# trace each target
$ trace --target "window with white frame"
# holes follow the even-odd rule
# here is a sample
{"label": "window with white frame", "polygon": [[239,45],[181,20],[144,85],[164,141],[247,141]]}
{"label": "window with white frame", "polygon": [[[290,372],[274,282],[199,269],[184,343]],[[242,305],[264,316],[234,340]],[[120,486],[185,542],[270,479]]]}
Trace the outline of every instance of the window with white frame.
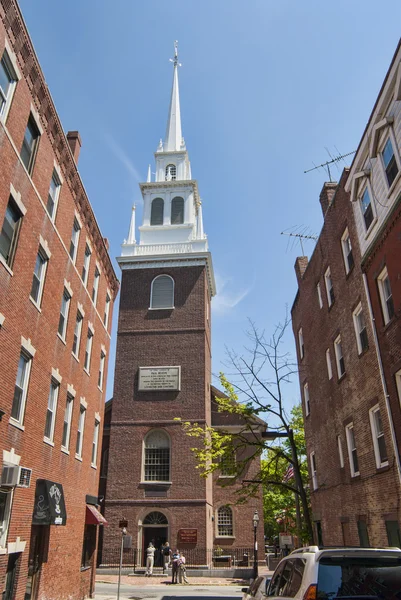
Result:
{"label": "window with white frame", "polygon": [[34,165],[36,157],[40,136],[40,131],[33,115],[30,114],[27,125],[20,154],[21,159],[29,174],[32,175]]}
{"label": "window with white frame", "polygon": [[80,311],[79,309],[77,312],[75,325],[74,332],[72,351],[73,355],[78,358],[79,354],[80,343],[81,337],[83,320],[83,316]]}
{"label": "window with white frame", "polygon": [[184,224],[184,199],[181,197],[176,197],[172,199],[171,208],[171,224]]}
{"label": "window with white frame", "polygon": [[47,207],[47,211],[52,221],[56,220],[55,219],[57,208],[58,200],[61,188],[61,183],[58,175],[56,170],[54,168],[51,180],[48,194]]}
{"label": "window with white frame", "polygon": [[12,196],[10,196],[8,202],[0,236],[0,256],[9,267],[12,267],[13,262],[17,246],[20,228],[21,226],[23,215],[20,209]]}
{"label": "window with white frame", "polygon": [[351,476],[354,477],[359,475],[359,467],[358,458],[355,439],[354,426],[352,422],[345,427],[348,452],[350,467]]}
{"label": "window with white frame", "polygon": [[91,249],[88,243],[86,243],[85,248],[84,260],[83,265],[81,278],[85,286],[87,286],[89,270],[90,266],[91,252],[92,254]]}
{"label": "window with white frame", "polygon": [[341,242],[345,268],[347,275],[351,271],[354,265],[354,260],[352,248],[351,241],[349,233],[348,228],[346,228],[341,238]]}
{"label": "window with white frame", "polygon": [[43,291],[47,265],[49,259],[48,255],[40,245],[36,260],[33,275],[30,296],[36,305],[40,307],[42,298]]}
{"label": "window with white frame", "polygon": [[362,194],[360,198],[360,205],[365,225],[366,231],[368,231],[373,221],[375,215],[368,185],[366,185]]}
{"label": "window with white frame", "polygon": [[345,373],[345,366],[342,347],[341,336],[339,335],[335,340],[334,342],[334,346],[336,361],[337,370],[338,378],[339,380]]}
{"label": "window with white frame", "polygon": [[298,336],[299,348],[300,358],[303,359],[304,355],[304,344],[303,331],[301,327],[298,332]]}
{"label": "window with white frame", "polygon": [[23,349],[21,352],[18,367],[11,412],[11,418],[13,419],[22,425],[24,418],[26,401],[31,368],[32,360],[32,356],[30,355]]}
{"label": "window with white frame", "polygon": [[310,401],[309,394],[308,383],[305,383],[304,386],[304,397],[305,413],[307,417],[310,413]]}
{"label": "window with white frame", "polygon": [[0,490],[0,548],[7,548],[7,537],[10,518],[11,510],[11,505],[13,494],[13,488],[4,488]]}
{"label": "window with white frame", "polygon": [[312,484],[313,490],[316,490],[318,487],[317,475],[316,462],[315,452],[311,452],[310,455],[310,466],[311,472]]}
{"label": "window with white frame", "polygon": [[93,337],[94,333],[88,326],[88,330],[86,344],[84,362],[84,369],[89,373],[90,369],[91,355],[92,349]]}
{"label": "window with white frame", "polygon": [[48,441],[53,442],[54,435],[55,419],[56,419],[57,403],[60,383],[52,378],[50,386],[46,416],[44,435],[45,440]]}
{"label": "window with white frame", "polygon": [[159,275],[152,281],[151,288],[150,309],[169,309],[174,308],[174,280],[168,275]]}
{"label": "window with white frame", "polygon": [[325,273],[325,280],[326,290],[328,302],[329,307],[333,304],[335,299],[330,267],[328,267]]}
{"label": "window with white frame", "polygon": [[390,188],[393,183],[397,175],[399,170],[399,166],[397,160],[393,147],[393,143],[390,135],[389,136],[382,150],[381,154],[383,165],[385,172],[388,185]]}
{"label": "window with white frame", "polygon": [[395,314],[391,286],[389,277],[386,266],[380,274],[377,279],[377,281],[381,303],[384,322],[385,325],[392,319]]}
{"label": "window with white frame", "polygon": [[316,286],[317,293],[319,305],[320,308],[323,308],[323,302],[321,289],[320,282],[318,282]]}
{"label": "window with white frame", "polygon": [[396,386],[397,388],[398,396],[400,404],[401,404],[401,370],[399,370],[395,375]]}
{"label": "window with white frame", "polygon": [[78,424],[76,444],[76,457],[82,458],[83,439],[84,433],[85,420],[86,412],[86,407],[82,404],[80,404],[80,410]]}
{"label": "window with white frame", "polygon": [[162,430],[151,430],[146,436],[144,442],[144,467],[143,471],[144,477],[144,481],[170,481],[170,439],[167,433]]}
{"label": "window with white frame", "polygon": [[166,166],[165,173],[165,180],[167,181],[176,180],[176,167],[174,164],[170,164]]}
{"label": "window with white frame", "polygon": [[150,225],[152,226],[163,225],[164,219],[164,200],[161,198],[156,198],[152,200],[151,208],[151,212]]}
{"label": "window with white frame", "polygon": [[384,435],[380,409],[379,405],[375,405],[369,412],[372,434],[374,448],[375,458],[377,469],[388,465],[388,457]]}
{"label": "window with white frame", "polygon": [[92,448],[91,465],[95,467],[97,463],[98,441],[99,437],[100,422],[96,419],[95,418],[94,433],[93,437]]}
{"label": "window with white frame", "polygon": [[107,330],[109,321],[110,305],[111,299],[109,293],[106,293],[105,307],[104,316],[104,324]]}
{"label": "window with white frame", "polygon": [[67,288],[64,288],[63,293],[61,306],[59,319],[58,332],[61,338],[65,341],[67,328],[69,307],[70,306],[71,296]]}
{"label": "window with white frame", "polygon": [[99,287],[100,275],[100,271],[98,267],[95,268],[95,269],[93,285],[92,292],[92,300],[95,306],[97,301]]}
{"label": "window with white frame", "polygon": [[66,403],[65,407],[64,416],[62,438],[62,445],[61,443],[63,449],[68,451],[69,449],[70,442],[71,426],[73,410],[73,406],[74,398],[71,394],[67,393]]}
{"label": "window with white frame", "polygon": [[341,438],[338,434],[337,439],[338,452],[339,456],[340,468],[344,468],[344,458],[342,444]]}
{"label": "window with white frame", "polygon": [[326,351],[326,361],[327,367],[328,379],[331,380],[333,376],[332,366],[331,361],[331,357],[330,350],[329,347]]}
{"label": "window with white frame", "polygon": [[368,338],[366,325],[362,308],[361,302],[354,311],[353,314],[353,319],[356,337],[357,342],[358,354],[360,354],[368,349]]}
{"label": "window with white frame", "polygon": [[223,478],[234,477],[237,471],[236,454],[232,447],[226,448],[224,454],[221,455],[219,459],[219,472],[220,470],[219,476]]}
{"label": "window with white frame", "polygon": [[103,387],[104,373],[106,355],[102,349],[100,356],[99,370],[98,377],[98,386],[102,391]]}
{"label": "window with white frame", "polygon": [[9,109],[15,89],[18,77],[14,68],[7,50],[5,48],[0,63],[0,118],[5,119]]}
{"label": "window with white frame", "polygon": [[80,233],[81,229],[81,225],[76,217],[74,217],[73,225],[70,244],[69,254],[74,264],[75,264],[76,260],[79,240]]}
{"label": "window with white frame", "polygon": [[217,512],[217,537],[233,537],[233,515],[231,507],[226,505],[219,508]]}

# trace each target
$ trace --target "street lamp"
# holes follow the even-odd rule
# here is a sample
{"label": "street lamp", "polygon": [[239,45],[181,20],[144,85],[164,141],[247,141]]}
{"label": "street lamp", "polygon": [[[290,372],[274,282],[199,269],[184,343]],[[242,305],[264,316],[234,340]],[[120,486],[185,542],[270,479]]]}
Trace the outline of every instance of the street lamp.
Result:
{"label": "street lamp", "polygon": [[254,539],[254,568],[253,575],[254,581],[258,576],[258,555],[257,534],[257,529],[259,522],[260,518],[256,509],[253,516]]}

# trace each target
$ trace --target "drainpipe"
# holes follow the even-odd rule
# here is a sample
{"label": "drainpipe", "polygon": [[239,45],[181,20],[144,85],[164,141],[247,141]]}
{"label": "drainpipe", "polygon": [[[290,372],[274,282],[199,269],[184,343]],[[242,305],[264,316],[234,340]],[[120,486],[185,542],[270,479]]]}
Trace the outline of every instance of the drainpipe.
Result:
{"label": "drainpipe", "polygon": [[372,309],[366,274],[362,273],[365,291],[373,333],[375,347],[376,351],[380,374],[385,400],[388,418],[390,426],[391,436],[396,460],[399,479],[401,485],[401,465],[395,432],[394,423],[392,417],[388,392],[384,374],[383,366],[378,341],[375,320]]}

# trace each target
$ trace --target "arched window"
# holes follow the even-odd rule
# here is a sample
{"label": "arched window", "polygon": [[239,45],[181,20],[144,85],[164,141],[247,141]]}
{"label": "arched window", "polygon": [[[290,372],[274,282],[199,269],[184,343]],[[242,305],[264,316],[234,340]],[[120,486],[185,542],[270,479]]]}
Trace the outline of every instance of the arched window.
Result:
{"label": "arched window", "polygon": [[218,536],[221,537],[233,536],[233,518],[232,509],[228,506],[223,506],[218,509],[218,517],[217,521],[218,529]]}
{"label": "arched window", "polygon": [[170,439],[166,432],[159,430],[153,430],[147,434],[144,444],[144,481],[170,481]]}
{"label": "arched window", "polygon": [[163,513],[157,511],[153,511],[149,513],[148,514],[143,521],[143,525],[168,525],[168,521],[166,517]]}
{"label": "arched window", "polygon": [[103,453],[102,459],[101,472],[101,477],[107,477],[108,470],[109,452],[109,448],[106,448]]}
{"label": "arched window", "polygon": [[176,180],[176,166],[173,164],[168,164],[165,171],[165,180],[167,181]]}
{"label": "arched window", "polygon": [[151,220],[150,225],[163,225],[164,215],[164,200],[161,198],[156,198],[152,201],[151,210]]}
{"label": "arched window", "polygon": [[176,197],[172,200],[171,207],[171,224],[184,224],[184,199],[181,197]]}
{"label": "arched window", "polygon": [[151,293],[150,308],[157,309],[174,308],[174,280],[168,275],[160,275],[155,278],[152,282],[151,287]]}

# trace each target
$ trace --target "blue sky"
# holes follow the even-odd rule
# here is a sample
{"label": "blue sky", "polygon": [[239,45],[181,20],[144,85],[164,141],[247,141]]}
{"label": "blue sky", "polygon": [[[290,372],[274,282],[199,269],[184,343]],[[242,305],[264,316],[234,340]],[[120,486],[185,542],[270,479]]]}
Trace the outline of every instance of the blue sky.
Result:
{"label": "blue sky", "polygon": [[[280,235],[283,230],[304,229],[315,234],[320,231],[322,219],[318,196],[326,177],[321,170],[304,175],[303,171],[329,159],[326,148],[332,153],[355,151],[400,36],[401,4],[395,0],[385,1],[380,8],[374,0],[325,2],[314,0],[305,3],[287,0],[197,0],[113,0],[70,0],[64,3],[51,0],[20,0],[21,8],[65,131],[79,129],[83,143],[78,166],[104,237],[109,237],[111,257],[119,256],[121,240],[127,236],[132,203],[138,203],[138,223],[141,219],[141,196],[137,181],[144,181],[160,137],[164,137],[172,76],[173,41],[179,40],[181,108],[184,134],[191,161],[193,177],[197,179],[203,203],[205,230],[209,238],[219,291],[213,302],[213,370],[218,373],[225,358],[225,345],[242,351],[248,317],[270,333],[291,306],[296,292],[296,280],[293,266],[301,247],[288,244],[288,238]],[[108,398],[112,395],[117,306],[115,311],[108,381]],[[300,398],[297,380],[288,389],[288,405]],[[295,352],[291,331],[285,345]],[[306,254],[313,252],[313,242],[304,245]]]}

